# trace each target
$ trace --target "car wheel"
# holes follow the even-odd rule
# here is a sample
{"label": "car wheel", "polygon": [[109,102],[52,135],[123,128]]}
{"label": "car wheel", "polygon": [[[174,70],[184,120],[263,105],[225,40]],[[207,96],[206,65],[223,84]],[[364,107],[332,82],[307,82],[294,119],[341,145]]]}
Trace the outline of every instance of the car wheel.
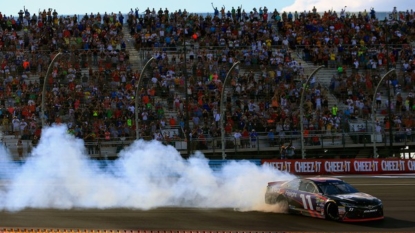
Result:
{"label": "car wheel", "polygon": [[275,200],[275,195],[266,195],[265,198],[265,203],[269,205],[271,205],[275,203],[276,199]]}
{"label": "car wheel", "polygon": [[288,205],[288,201],[287,198],[281,195],[279,196],[278,196],[275,204],[278,206],[278,210],[284,213],[288,213],[289,211]]}
{"label": "car wheel", "polygon": [[338,207],[335,203],[331,202],[329,202],[328,204],[327,202],[325,209],[325,213],[326,219],[337,221],[339,218]]}
{"label": "car wheel", "polygon": [[278,197],[274,194],[270,195],[267,195],[265,198],[265,203],[268,204],[272,205],[276,203],[277,198]]}

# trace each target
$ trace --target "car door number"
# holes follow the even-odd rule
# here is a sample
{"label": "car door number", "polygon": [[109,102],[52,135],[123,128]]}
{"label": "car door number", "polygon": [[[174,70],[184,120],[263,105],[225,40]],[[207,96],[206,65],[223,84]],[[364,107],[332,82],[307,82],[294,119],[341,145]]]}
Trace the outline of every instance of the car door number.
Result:
{"label": "car door number", "polygon": [[308,195],[300,194],[300,197],[303,203],[303,208],[305,209],[314,210],[313,207],[311,197],[311,195]]}

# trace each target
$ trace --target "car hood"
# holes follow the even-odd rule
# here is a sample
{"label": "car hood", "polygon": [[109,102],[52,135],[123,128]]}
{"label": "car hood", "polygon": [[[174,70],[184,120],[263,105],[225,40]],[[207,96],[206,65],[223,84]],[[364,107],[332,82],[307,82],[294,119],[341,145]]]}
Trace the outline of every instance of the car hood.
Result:
{"label": "car hood", "polygon": [[328,197],[337,201],[342,201],[355,204],[364,205],[377,205],[381,203],[381,201],[377,198],[371,195],[365,193],[359,192],[357,193],[344,194],[334,195],[329,195]]}

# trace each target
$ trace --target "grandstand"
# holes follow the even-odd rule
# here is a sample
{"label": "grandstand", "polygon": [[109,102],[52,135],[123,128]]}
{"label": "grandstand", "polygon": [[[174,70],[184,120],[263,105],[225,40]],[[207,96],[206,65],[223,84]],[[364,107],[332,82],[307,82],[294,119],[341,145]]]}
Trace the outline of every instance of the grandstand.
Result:
{"label": "grandstand", "polygon": [[[82,26],[67,29],[63,26],[76,19],[57,17],[59,22],[51,25],[62,33],[48,38],[48,30],[42,28],[44,34],[34,33],[33,29],[41,26],[32,22],[31,27],[13,32],[2,30],[7,39],[17,37],[21,42],[4,46],[0,57],[3,61],[3,108],[2,141],[15,154],[15,142],[22,137],[27,153],[40,135],[39,123],[41,116],[39,98],[43,82],[47,82],[47,124],[68,123],[70,133],[84,139],[90,156],[100,158],[115,157],[119,151],[135,139],[135,127],[139,127],[140,137],[146,140],[155,139],[174,146],[185,156],[199,149],[209,157],[221,157],[220,127],[226,127],[226,153],[235,158],[260,157],[279,157],[280,147],[291,143],[295,147],[296,157],[301,156],[301,134],[303,133],[307,157],[373,157],[373,123],[371,119],[372,93],[362,80],[369,80],[372,90],[380,77],[393,66],[398,72],[390,80],[390,85],[381,84],[378,92],[382,101],[375,114],[379,127],[376,137],[380,156],[391,156],[407,146],[411,151],[413,144],[413,78],[412,49],[413,33],[408,27],[404,36],[396,27],[412,20],[413,14],[402,12],[404,19],[390,19],[386,23],[362,14],[344,17],[328,12],[321,14],[299,15],[295,20],[275,12],[269,12],[270,19],[264,20],[263,13],[255,12],[246,19],[235,16],[202,16],[181,12],[159,14],[148,12],[137,17],[132,13],[125,24],[121,24],[116,15],[108,16],[90,15],[79,20]],[[218,125],[221,88],[225,89],[226,110],[225,125]],[[64,53],[54,67],[51,77],[45,77],[46,69],[57,50]],[[228,70],[235,60],[242,63],[230,74],[231,82],[223,83]],[[406,108],[388,110],[388,92],[391,96],[391,107],[399,100]],[[351,27],[347,24],[351,19],[368,24],[369,30],[359,26]],[[306,83],[308,75],[320,65],[326,66]],[[356,34],[352,39],[340,33],[338,27]],[[156,58],[140,77],[145,63],[152,57]],[[133,124],[135,111],[139,111],[140,125]],[[300,95],[305,88],[305,105],[301,106]],[[134,90],[140,78],[139,96],[135,96]],[[25,122],[20,130],[20,123],[13,125],[14,118]],[[306,116],[298,116],[300,107],[304,107]],[[137,97],[140,103],[138,110],[133,107]],[[393,127],[385,117],[393,116]],[[306,127],[306,132],[300,132],[300,123]],[[376,61],[380,53],[386,61]],[[361,63],[354,67],[353,57]],[[337,23],[327,25],[327,19]],[[38,43],[36,48],[28,48],[34,43]],[[385,147],[394,150],[383,153]],[[29,67],[24,67],[23,62],[29,62]],[[309,32],[311,37],[300,32]],[[389,136],[391,127],[393,136]]]}

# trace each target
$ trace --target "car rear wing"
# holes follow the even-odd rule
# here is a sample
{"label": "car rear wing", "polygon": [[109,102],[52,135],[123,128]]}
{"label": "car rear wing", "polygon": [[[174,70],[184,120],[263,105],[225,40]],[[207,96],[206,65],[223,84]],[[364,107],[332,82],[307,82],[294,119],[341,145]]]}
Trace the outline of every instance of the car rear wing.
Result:
{"label": "car rear wing", "polygon": [[268,182],[268,186],[282,185],[282,184],[286,182],[287,181],[274,181],[272,182]]}

